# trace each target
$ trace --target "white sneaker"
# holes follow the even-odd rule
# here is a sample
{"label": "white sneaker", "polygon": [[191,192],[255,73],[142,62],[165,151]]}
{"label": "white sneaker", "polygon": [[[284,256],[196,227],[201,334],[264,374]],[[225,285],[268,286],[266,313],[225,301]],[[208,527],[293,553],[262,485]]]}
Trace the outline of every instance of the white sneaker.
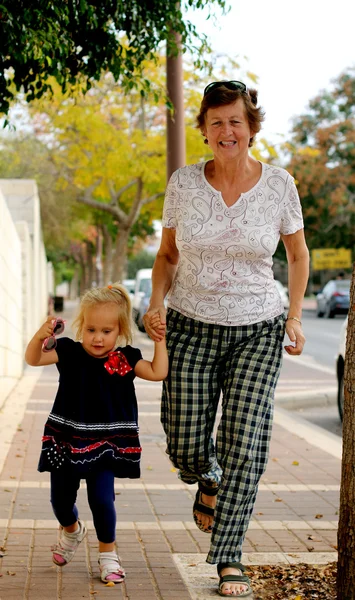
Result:
{"label": "white sneaker", "polygon": [[78,522],[79,530],[73,533],[68,533],[63,529],[59,543],[54,545],[51,549],[53,552],[52,559],[55,564],[62,567],[71,561],[79,545],[87,534],[87,530],[84,524],[79,520]]}

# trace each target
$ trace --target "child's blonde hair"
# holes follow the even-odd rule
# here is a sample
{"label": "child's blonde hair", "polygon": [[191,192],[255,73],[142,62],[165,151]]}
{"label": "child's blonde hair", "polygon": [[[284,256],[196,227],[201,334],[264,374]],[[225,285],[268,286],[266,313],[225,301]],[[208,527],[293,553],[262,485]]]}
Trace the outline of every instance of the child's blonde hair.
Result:
{"label": "child's blonde hair", "polygon": [[119,283],[113,283],[112,285],[101,287],[91,288],[85,292],[81,299],[79,311],[72,325],[74,330],[76,330],[76,340],[79,341],[82,339],[82,333],[84,318],[84,312],[86,308],[101,304],[113,303],[117,305],[117,314],[119,329],[119,333],[118,340],[123,338],[128,345],[132,340],[132,313],[130,297],[125,287]]}

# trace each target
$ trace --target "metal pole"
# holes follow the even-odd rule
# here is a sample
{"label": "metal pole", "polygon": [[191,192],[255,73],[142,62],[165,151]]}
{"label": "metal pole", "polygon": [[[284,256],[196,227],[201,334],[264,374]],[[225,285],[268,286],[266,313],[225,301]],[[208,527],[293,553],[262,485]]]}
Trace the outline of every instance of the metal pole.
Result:
{"label": "metal pole", "polygon": [[[167,109],[167,181],[173,172],[186,164],[185,134],[184,113],[183,82],[183,72],[182,55],[180,51],[177,55],[169,56],[169,51],[167,51],[167,94],[174,107],[173,114]],[[177,47],[180,49],[181,45],[180,35],[176,33],[174,35]]]}

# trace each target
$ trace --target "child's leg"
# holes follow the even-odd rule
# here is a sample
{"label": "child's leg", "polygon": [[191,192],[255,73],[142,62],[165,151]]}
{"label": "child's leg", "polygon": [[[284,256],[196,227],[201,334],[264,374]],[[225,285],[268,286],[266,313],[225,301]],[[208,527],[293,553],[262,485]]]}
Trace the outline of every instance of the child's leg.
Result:
{"label": "child's leg", "polygon": [[80,477],[59,471],[51,473],[51,502],[54,513],[63,529],[60,541],[52,548],[53,552],[52,558],[54,563],[59,566],[63,566],[71,561],[79,545],[84,538],[87,532],[85,525],[78,519],[78,511],[75,503],[80,483]]}
{"label": "child's leg", "polygon": [[115,493],[114,495],[114,476],[112,471],[106,470],[99,472],[95,472],[86,478],[87,486],[87,493],[89,505],[93,516],[93,520],[96,532],[99,542],[99,551],[111,551],[115,549],[116,526]]}
{"label": "child's leg", "polygon": [[116,518],[114,486],[114,475],[110,470],[100,472],[96,472],[86,478],[87,486],[88,501],[93,515],[93,520],[99,543],[99,562],[102,582],[112,581],[118,583],[123,581],[125,574],[120,564],[115,548]]}
{"label": "child's leg", "polygon": [[71,533],[77,529],[78,515],[78,511],[76,505],[77,492],[80,486],[80,477],[60,471],[51,472],[50,476],[51,480],[51,494],[50,498],[54,514],[62,527],[69,533]]}

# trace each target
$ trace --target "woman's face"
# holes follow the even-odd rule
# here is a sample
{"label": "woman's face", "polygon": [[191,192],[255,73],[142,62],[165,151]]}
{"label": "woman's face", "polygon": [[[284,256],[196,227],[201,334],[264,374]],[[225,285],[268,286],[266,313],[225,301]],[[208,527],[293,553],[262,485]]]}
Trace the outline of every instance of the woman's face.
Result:
{"label": "woman's face", "polygon": [[222,161],[229,161],[243,156],[248,154],[249,142],[254,133],[251,131],[245,109],[243,99],[239,99],[231,104],[208,109],[205,118],[205,126],[202,132],[206,137],[209,145],[214,154],[214,156]]}

